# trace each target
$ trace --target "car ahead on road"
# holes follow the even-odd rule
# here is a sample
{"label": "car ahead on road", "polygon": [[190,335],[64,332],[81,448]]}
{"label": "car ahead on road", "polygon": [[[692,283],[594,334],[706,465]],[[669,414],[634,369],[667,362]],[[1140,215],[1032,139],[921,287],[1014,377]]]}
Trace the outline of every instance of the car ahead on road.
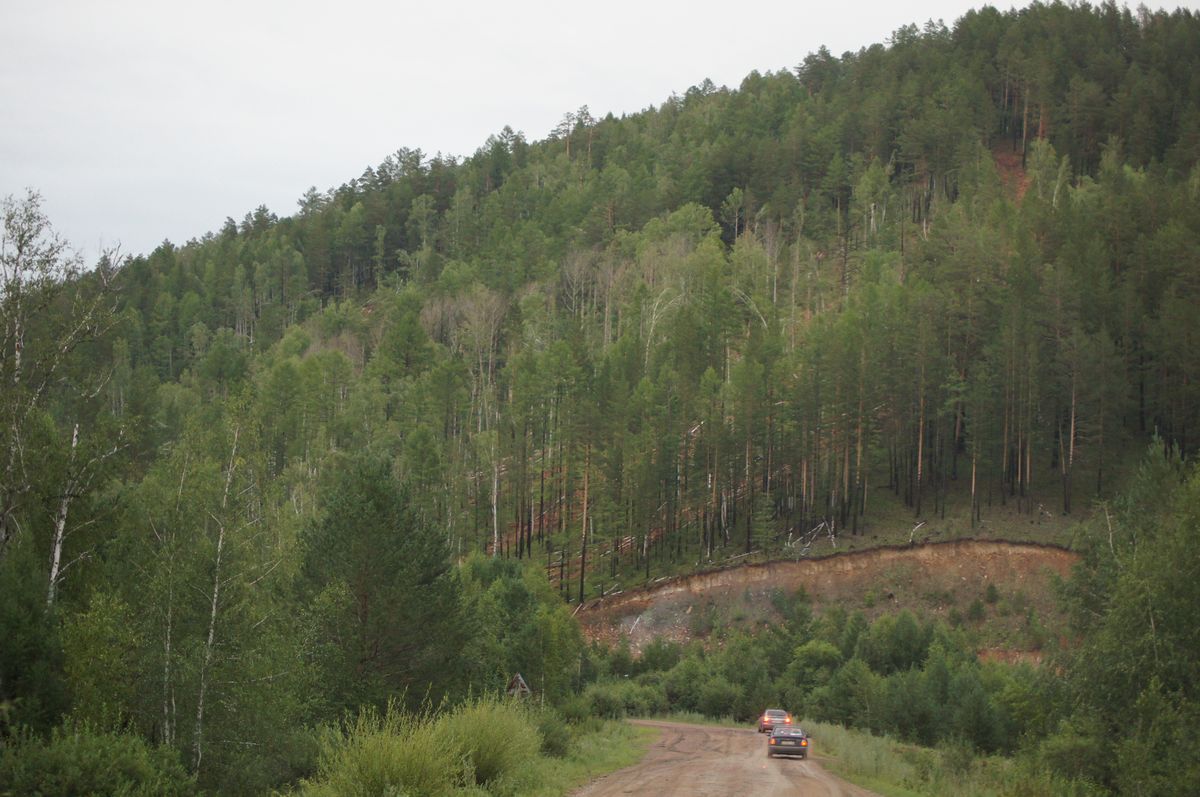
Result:
{"label": "car ahead on road", "polygon": [[797,756],[801,758],[807,758],[810,745],[810,738],[801,728],[789,726],[778,726],[773,729],[768,740],[767,749],[768,759],[777,755],[784,755]]}
{"label": "car ahead on road", "polygon": [[782,726],[790,726],[792,722],[792,717],[788,712],[778,709],[766,709],[758,720],[758,732],[761,733],[765,732],[770,733],[775,727]]}

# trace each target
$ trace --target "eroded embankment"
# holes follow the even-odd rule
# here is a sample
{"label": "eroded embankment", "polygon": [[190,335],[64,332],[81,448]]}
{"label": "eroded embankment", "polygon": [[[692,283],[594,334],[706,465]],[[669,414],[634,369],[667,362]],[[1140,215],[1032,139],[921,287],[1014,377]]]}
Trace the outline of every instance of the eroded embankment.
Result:
{"label": "eroded embankment", "polygon": [[804,589],[816,608],[836,604],[879,612],[911,608],[927,614],[947,613],[984,595],[989,584],[996,585],[996,593],[1021,610],[1053,611],[1050,583],[1054,577],[1066,578],[1078,557],[1075,553],[1055,546],[995,541],[961,540],[848,552],[795,561],[778,561],[710,571],[670,579],[655,586],[588,602],[576,613],[587,638],[612,642],[624,636],[635,650],[657,635],[682,640],[704,634],[712,611],[733,606],[734,619],[751,623],[768,621],[772,596]]}

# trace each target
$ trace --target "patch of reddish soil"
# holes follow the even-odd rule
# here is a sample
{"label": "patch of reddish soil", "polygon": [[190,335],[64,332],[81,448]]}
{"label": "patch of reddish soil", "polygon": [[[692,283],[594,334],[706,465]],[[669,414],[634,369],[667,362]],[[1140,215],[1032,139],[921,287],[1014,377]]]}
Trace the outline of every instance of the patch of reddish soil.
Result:
{"label": "patch of reddish soil", "polygon": [[[815,609],[840,603],[849,609],[870,608],[869,615],[909,608],[925,614],[945,613],[953,605],[963,611],[993,583],[1002,597],[1019,595],[1041,614],[1053,611],[1050,584],[1053,577],[1066,578],[1078,557],[1075,553],[1054,546],[996,541],[960,540],[839,553],[817,558],[746,565],[673,578],[651,587],[590,601],[578,609],[576,615],[587,638],[613,644],[624,637],[635,652],[652,639],[660,636],[680,641],[704,636],[707,630],[699,619],[713,607],[735,607],[744,620],[766,624],[774,621],[771,598],[781,592],[790,595],[803,587]],[[1009,654],[995,651],[986,655],[996,658]]]}
{"label": "patch of reddish soil", "polygon": [[1013,151],[1009,145],[1003,144],[993,149],[993,155],[998,174],[1007,195],[1019,204],[1029,188],[1030,180],[1022,164],[1022,156],[1020,152]]}

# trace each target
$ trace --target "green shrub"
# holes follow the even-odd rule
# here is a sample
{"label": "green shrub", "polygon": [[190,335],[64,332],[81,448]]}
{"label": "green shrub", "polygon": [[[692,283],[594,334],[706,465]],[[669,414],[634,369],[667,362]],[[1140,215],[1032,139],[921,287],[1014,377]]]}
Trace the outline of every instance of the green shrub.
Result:
{"label": "green shrub", "polygon": [[0,794],[29,795],[76,795],[80,797],[119,795],[126,797],[188,795],[197,793],[196,784],[182,766],[175,751],[166,748],[150,746],[138,736],[95,730],[87,726],[55,729],[47,741],[28,734],[22,735],[0,751]]}
{"label": "green shrub", "polygon": [[590,685],[584,693],[584,698],[587,703],[590,716],[606,719],[622,719],[625,715],[625,710],[623,697],[620,693],[619,685],[613,682],[604,682]]}
{"label": "green shrub", "polygon": [[1030,646],[1036,650],[1041,650],[1046,646],[1050,638],[1050,634],[1040,621],[1034,609],[1030,607],[1027,614],[1026,621],[1026,635]]}
{"label": "green shrub", "polygon": [[679,711],[700,711],[700,688],[708,676],[705,666],[697,657],[688,655],[664,675],[663,686],[667,700],[673,709]]}
{"label": "green shrub", "polygon": [[590,700],[584,695],[574,695],[558,704],[558,710],[568,723],[579,724],[592,717]]}
{"label": "green shrub", "polygon": [[969,774],[975,761],[975,748],[970,742],[962,739],[949,739],[940,746],[942,768],[958,777],[962,777]]}
{"label": "green shrub", "polygon": [[1104,782],[1108,769],[1107,762],[1115,757],[1108,734],[1095,722],[1064,720],[1056,731],[1041,742],[1038,751],[1040,759],[1055,773],[1074,779],[1099,783]]}
{"label": "green shrub", "polygon": [[678,643],[656,636],[642,651],[641,655],[636,664],[637,671],[643,673],[668,671],[678,663],[682,656],[682,648]]}
{"label": "green shrub", "polygon": [[538,730],[528,712],[516,701],[493,698],[483,698],[467,704],[444,716],[436,724],[437,734],[442,744],[457,749],[467,763],[473,782],[482,786],[493,787],[499,785],[506,789],[517,784],[522,766],[537,755],[542,743]]}
{"label": "green shrub", "polygon": [[536,729],[541,740],[541,752],[555,758],[562,758],[570,754],[574,741],[574,731],[563,714],[549,706],[529,708],[529,717]]}
{"label": "green shrub", "polygon": [[593,716],[606,719],[619,719],[629,715],[640,716],[648,716],[665,713],[669,710],[670,704],[663,687],[653,683],[641,683],[622,678],[593,684],[583,694]]}
{"label": "green shrub", "polygon": [[427,716],[406,714],[394,705],[390,705],[383,716],[373,709],[366,709],[352,722],[347,722],[342,728],[329,731],[323,739],[317,774],[313,781],[303,782],[301,793],[310,797],[374,797],[378,795],[429,795],[433,797],[452,794],[456,783],[465,782],[470,773],[461,752],[443,739],[432,719]]}
{"label": "green shrub", "polygon": [[711,717],[721,717],[732,716],[741,694],[741,690],[736,686],[720,678],[711,678],[703,684],[700,691],[699,708],[701,712]]}

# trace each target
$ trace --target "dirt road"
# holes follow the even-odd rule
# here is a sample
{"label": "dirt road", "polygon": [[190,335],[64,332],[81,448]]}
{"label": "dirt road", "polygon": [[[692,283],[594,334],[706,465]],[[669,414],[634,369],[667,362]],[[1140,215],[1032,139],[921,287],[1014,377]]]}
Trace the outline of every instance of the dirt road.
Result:
{"label": "dirt road", "polygon": [[736,729],[653,721],[635,721],[639,724],[663,729],[662,735],[639,764],[614,773],[575,792],[573,797],[624,797],[628,795],[654,795],[686,797],[732,797],[738,795],[753,795],[757,797],[878,797],[872,793],[830,775],[813,759],[766,758],[766,737],[750,729]]}

